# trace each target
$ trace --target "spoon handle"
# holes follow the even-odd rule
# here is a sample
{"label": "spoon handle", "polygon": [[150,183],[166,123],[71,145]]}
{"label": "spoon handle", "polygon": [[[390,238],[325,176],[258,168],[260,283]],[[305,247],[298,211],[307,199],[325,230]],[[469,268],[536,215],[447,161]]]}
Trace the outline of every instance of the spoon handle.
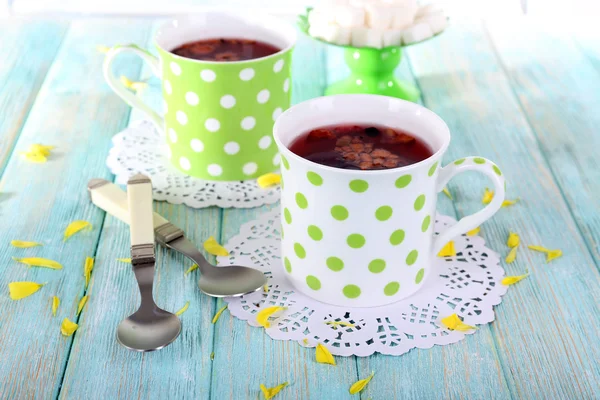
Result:
{"label": "spoon handle", "polygon": [[138,174],[130,178],[128,182],[127,189],[128,206],[130,217],[130,235],[131,241],[132,263],[136,261],[145,262],[154,262],[155,257],[154,248],[154,232],[152,219],[153,215],[152,204],[152,188],[151,181],[146,175]]}

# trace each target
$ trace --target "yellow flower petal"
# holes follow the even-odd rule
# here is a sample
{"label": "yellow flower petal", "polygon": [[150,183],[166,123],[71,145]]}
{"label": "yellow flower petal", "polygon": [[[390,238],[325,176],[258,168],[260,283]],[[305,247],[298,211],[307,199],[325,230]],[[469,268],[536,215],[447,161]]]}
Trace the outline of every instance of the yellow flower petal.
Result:
{"label": "yellow flower petal", "polygon": [[548,253],[548,252],[552,250],[546,248],[542,246],[532,245],[528,245],[527,247],[532,250],[540,252]]}
{"label": "yellow flower petal", "polygon": [[61,264],[53,260],[43,258],[39,257],[33,257],[19,258],[13,257],[13,260],[30,266],[47,268],[51,269],[55,269],[55,270],[63,268]]}
{"label": "yellow flower petal", "polygon": [[47,157],[41,154],[32,153],[28,152],[21,152],[22,157],[27,161],[35,163],[44,163],[47,161]]}
{"label": "yellow flower petal", "polygon": [[47,158],[50,154],[50,150],[56,146],[50,146],[38,144],[32,144],[26,152],[19,153],[28,161],[36,163],[43,163],[47,161]]}
{"label": "yellow flower petal", "polygon": [[29,296],[38,291],[41,287],[46,284],[39,284],[35,282],[30,282],[24,281],[22,282],[13,282],[9,283],[9,292],[11,300],[17,300],[22,299]]}
{"label": "yellow flower petal", "polygon": [[39,246],[43,246],[43,244],[41,243],[29,241],[12,240],[10,243],[13,247],[22,248],[29,248]]}
{"label": "yellow flower petal", "polygon": [[56,316],[57,311],[60,304],[60,300],[57,296],[53,296],[52,301],[52,315],[55,316]]}
{"label": "yellow flower petal", "polygon": [[128,78],[125,76],[120,76],[120,80],[123,85],[127,88],[136,91],[140,90],[146,87],[147,87],[147,83],[143,82],[140,82],[132,81]]}
{"label": "yellow flower petal", "polygon": [[97,47],[96,45],[96,50],[101,53],[105,54],[109,52],[111,49],[110,47],[102,45],[98,45]]}
{"label": "yellow flower petal", "polygon": [[360,380],[356,382],[351,386],[349,390],[350,394],[355,394],[361,392],[371,380],[374,376],[374,372],[372,372],[367,378]]}
{"label": "yellow flower petal", "polygon": [[451,330],[466,331],[476,329],[476,327],[464,324],[460,319],[457,314],[453,314],[440,320],[442,325]]}
{"label": "yellow flower petal", "polygon": [[260,388],[264,395],[265,400],[270,400],[284,388],[290,383],[286,382],[285,382],[277,386],[271,388],[267,388],[264,384],[260,384]]}
{"label": "yellow flower petal", "polygon": [[268,321],[271,316],[276,313],[287,309],[287,307],[273,306],[272,307],[268,307],[260,311],[257,315],[256,319],[259,325],[268,328],[271,326],[270,322]]}
{"label": "yellow flower petal", "polygon": [[187,275],[192,272],[199,268],[200,267],[196,264],[193,264],[189,269],[185,271],[184,275]]}
{"label": "yellow flower petal", "polygon": [[214,316],[212,320],[212,324],[215,324],[218,320],[223,312],[227,309],[227,307],[229,306],[225,305],[217,311],[217,312]]}
{"label": "yellow flower petal", "polygon": [[214,352],[211,352],[210,356],[210,360],[214,360],[215,354]]}
{"label": "yellow flower petal", "polygon": [[558,249],[554,250],[551,250],[547,252],[547,256],[546,263],[548,263],[553,260],[562,256],[562,251]]}
{"label": "yellow flower petal", "polygon": [[209,237],[204,243],[204,249],[209,253],[213,255],[220,256],[227,256],[229,253],[226,249],[217,242],[213,236]]}
{"label": "yellow flower petal", "polygon": [[263,289],[264,293],[268,293],[269,289],[269,287],[266,283],[263,287]]}
{"label": "yellow flower petal", "polygon": [[528,274],[523,274],[525,275],[511,276],[507,276],[501,280],[501,283],[504,285],[511,285],[516,283],[530,275]]}
{"label": "yellow flower petal", "polygon": [[337,326],[350,327],[355,327],[355,325],[354,324],[342,321],[327,321],[326,324],[329,325],[337,327]]}
{"label": "yellow flower petal", "polygon": [[438,254],[438,257],[451,257],[456,256],[456,252],[454,242],[450,241],[442,248]]}
{"label": "yellow flower petal", "polygon": [[444,187],[443,189],[443,193],[450,199],[452,200],[453,198],[450,192],[447,187]]}
{"label": "yellow flower petal", "polygon": [[481,229],[480,227],[477,227],[472,230],[469,231],[465,234],[468,236],[473,236],[478,235]]}
{"label": "yellow flower petal", "polygon": [[504,200],[501,207],[506,207],[511,206],[515,204],[520,200],[518,198],[514,200]]}
{"label": "yellow flower petal", "polygon": [[280,183],[281,181],[281,176],[280,174],[272,173],[267,173],[257,178],[257,183],[260,188],[266,188]]}
{"label": "yellow flower petal", "polygon": [[509,235],[507,241],[507,246],[511,248],[517,247],[518,246],[520,242],[520,238],[519,235],[513,232],[509,232]]}
{"label": "yellow flower petal", "polygon": [[189,307],[190,303],[190,301],[187,301],[183,307],[174,314],[178,316],[179,316],[185,312]]}
{"label": "yellow flower petal", "polygon": [[517,254],[517,252],[518,246],[514,247],[513,247],[508,254],[505,259],[506,263],[510,263],[509,264],[515,261]]}
{"label": "yellow flower petal", "polygon": [[86,295],[87,296],[83,296],[80,301],[79,301],[76,315],[79,315],[86,304],[88,299],[88,296]]}
{"label": "yellow flower petal", "polygon": [[482,203],[485,204],[489,204],[492,200],[494,196],[494,191],[489,190],[489,188],[485,188],[485,191],[482,199]]}
{"label": "yellow flower petal", "polygon": [[327,364],[336,365],[336,362],[333,356],[329,350],[323,345],[319,343],[316,347],[315,352],[315,357],[317,362],[320,363]]}
{"label": "yellow flower petal", "polygon": [[553,260],[562,256],[562,251],[559,249],[549,249],[542,246],[532,245],[528,245],[528,248],[535,251],[546,253],[547,257],[546,259],[546,263],[548,263]]}
{"label": "yellow flower petal", "polygon": [[72,336],[74,332],[78,329],[78,324],[75,323],[71,321],[67,318],[65,318],[62,322],[60,330],[62,335],[67,337]]}
{"label": "yellow flower petal", "polygon": [[86,288],[87,288],[91,277],[91,273],[93,269],[94,265],[94,259],[90,257],[86,257],[86,260],[84,266],[85,287]]}
{"label": "yellow flower petal", "polygon": [[117,258],[116,260],[120,262],[127,263],[131,264],[131,258]]}
{"label": "yellow flower petal", "polygon": [[309,342],[307,338],[304,338],[303,340],[303,344],[308,346],[309,344]]}
{"label": "yellow flower petal", "polygon": [[84,229],[92,229],[92,225],[88,222],[83,220],[76,220],[69,224],[64,233],[64,242],[76,233]]}

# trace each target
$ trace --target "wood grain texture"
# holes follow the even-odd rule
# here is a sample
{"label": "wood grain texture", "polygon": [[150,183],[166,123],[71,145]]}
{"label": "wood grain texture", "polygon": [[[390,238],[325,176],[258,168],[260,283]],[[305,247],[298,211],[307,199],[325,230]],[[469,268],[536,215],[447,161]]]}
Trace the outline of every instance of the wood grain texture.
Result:
{"label": "wood grain texture", "polygon": [[2,173],[40,88],[58,50],[69,24],[52,21],[40,21],[20,20],[0,21],[0,53],[2,57],[0,69],[0,175]]}
{"label": "wood grain texture", "polygon": [[[221,302],[203,295],[197,290],[198,271],[183,275],[191,263],[173,252],[159,249],[154,294],[159,305],[174,312],[190,300],[190,307],[182,316],[183,332],[176,342],[158,353],[138,354],[122,349],[115,340],[116,324],[138,308],[139,296],[130,265],[115,260],[129,255],[129,228],[90,204],[85,188],[90,177],[112,178],[104,164],[112,135],[143,115],[128,108],[103,82],[101,70],[102,56],[94,47],[126,42],[148,43],[158,23],[150,20],[75,20],[66,31],[64,23],[40,22],[0,27],[0,49],[7,49],[12,67],[0,63],[0,120],[0,169],[8,161],[0,186],[6,195],[0,198],[0,214],[7,229],[0,230],[0,311],[0,353],[4,362],[0,364],[0,398],[127,398],[260,399],[259,383],[272,386],[288,380],[290,384],[276,399],[418,399],[595,398],[600,390],[600,306],[600,278],[598,270],[598,164],[595,157],[600,96],[600,50],[595,33],[579,29],[575,39],[557,27],[511,24],[483,26],[479,21],[458,20],[439,38],[407,50],[398,76],[417,84],[423,92],[422,103],[448,122],[454,138],[444,162],[468,155],[481,155],[497,162],[508,179],[508,198],[522,198],[516,206],[503,209],[481,228],[489,247],[505,255],[508,230],[519,232],[523,244],[515,263],[504,266],[510,276],[530,270],[532,276],[510,288],[496,312],[496,320],[458,344],[408,352],[405,356],[337,357],[338,367],[316,364],[313,351],[292,342],[272,341],[264,332],[224,313],[215,326],[210,322]],[[326,85],[347,75],[340,50],[301,38],[294,54],[292,88],[293,104],[322,94]],[[183,229],[192,241],[200,245],[211,234],[224,243],[244,224],[278,205],[246,210],[195,209],[158,202],[154,209]],[[455,201],[439,195],[438,210],[458,218],[481,208],[481,196],[488,181],[475,174],[456,177],[449,185]],[[83,290],[83,260],[96,255],[96,265],[88,291],[90,301],[79,318],[80,328],[72,338],[63,338],[58,331],[62,317],[76,319],[75,311]],[[37,142],[58,145],[48,164],[34,165],[21,160],[17,152]],[[38,293],[17,302],[8,299],[7,283],[19,280],[49,282]],[[12,261],[11,256],[40,255],[63,262],[64,270],[29,269]],[[124,56],[117,64],[117,75],[150,77],[138,58]],[[62,243],[62,229],[75,218],[91,221],[95,229]],[[525,243],[563,249],[564,257],[545,265],[543,255],[526,250]],[[138,94],[157,108],[161,102],[159,80],[152,77],[149,89]],[[377,375],[360,396],[349,396],[348,387],[374,370]],[[36,64],[26,64],[17,47],[4,39],[21,40],[21,49],[38,49]],[[11,239],[42,241],[44,248],[18,249],[7,247]],[[50,316],[52,295],[62,298],[57,318]],[[19,73],[19,65],[26,71],[27,81]]]}
{"label": "wood grain texture", "polygon": [[[518,205],[504,209],[482,227],[490,247],[506,254],[505,242],[509,230],[521,233],[522,244],[542,244],[548,247],[562,249],[565,256],[546,265],[543,255],[522,248],[515,263],[505,266],[508,276],[531,271],[531,277],[509,290],[502,304],[497,307],[496,321],[490,325],[505,378],[512,397],[525,398],[553,397],[558,398],[592,398],[598,389],[598,347],[589,348],[588,343],[597,343],[597,328],[600,323],[597,303],[598,293],[598,272],[552,174],[543,152],[514,95],[513,90],[480,24],[461,20],[430,46],[414,47],[410,51],[413,68],[424,94],[425,104],[440,115],[449,125],[453,134],[453,142],[449,151],[450,158],[471,154],[478,154],[496,161],[508,179],[508,197],[522,197]],[[456,201],[459,213],[463,215],[481,207],[480,199],[485,181],[478,176],[456,178],[457,182],[465,182]],[[532,86],[545,87],[539,81],[532,81]],[[532,68],[543,69],[543,63]]]}
{"label": "wood grain texture", "polygon": [[[84,291],[83,265],[86,256],[94,256],[104,214],[90,204],[85,188],[88,179],[94,176],[108,177],[104,163],[110,140],[109,132],[117,130],[125,124],[129,111],[127,106],[111,96],[101,77],[101,57],[94,46],[126,37],[134,40],[145,35],[143,28],[132,23],[130,30],[123,30],[123,23],[86,21],[73,22],[39,93],[7,166],[2,181],[3,191],[12,195],[2,203],[3,226],[11,228],[0,231],[0,267],[2,271],[0,306],[2,310],[2,334],[0,340],[3,360],[14,360],[0,364],[0,374],[3,378],[0,387],[0,398],[49,398],[57,395],[72,339],[61,336],[59,327],[63,318],[76,319],[75,313],[78,302]],[[46,164],[32,164],[21,159],[17,152],[25,150],[31,143],[40,143],[57,146]],[[9,281],[24,281],[48,282],[41,290],[30,297],[17,301],[10,300],[7,295]],[[27,268],[12,261],[11,256],[44,256],[61,262],[65,269],[57,271],[39,268]],[[77,218],[90,221],[95,228],[90,232],[82,233],[63,243],[62,236],[67,224]],[[11,239],[43,241],[45,247],[30,249],[16,249],[7,247]],[[51,298],[54,294],[62,300],[56,318],[51,315]],[[121,70],[134,75],[139,69],[139,63],[132,62],[121,66]],[[89,306],[96,302],[92,293]]]}
{"label": "wood grain texture", "polygon": [[[182,333],[175,342],[159,352],[143,354],[135,353],[122,348],[115,339],[115,331],[119,322],[137,309],[140,299],[131,266],[118,262],[116,258],[129,257],[129,231],[127,226],[108,215],[105,223],[98,253],[97,268],[90,290],[98,300],[91,305],[82,319],[82,325],[89,328],[76,336],[63,384],[60,398],[159,398],[196,399],[209,397],[211,377],[211,356],[213,340],[213,327],[211,323],[214,312],[213,299],[201,294],[197,287],[198,271],[183,275],[192,263],[177,253],[157,247],[157,266],[155,276],[154,296],[158,305],[171,312],[177,311],[189,300],[190,305],[187,311],[181,315]],[[218,237],[221,213],[217,208],[195,210],[184,206],[155,202],[155,210],[186,232],[186,236],[202,249],[202,242],[212,234]],[[159,79],[151,78],[150,86],[137,94],[157,110],[161,102]],[[143,40],[137,41],[152,50],[153,34],[159,23],[148,21],[142,24],[147,35]],[[133,109],[129,123],[144,117],[140,112]],[[143,66],[139,76],[145,79],[150,77],[149,67]],[[127,76],[131,79],[139,79],[137,75]],[[115,373],[122,379],[114,379]]]}

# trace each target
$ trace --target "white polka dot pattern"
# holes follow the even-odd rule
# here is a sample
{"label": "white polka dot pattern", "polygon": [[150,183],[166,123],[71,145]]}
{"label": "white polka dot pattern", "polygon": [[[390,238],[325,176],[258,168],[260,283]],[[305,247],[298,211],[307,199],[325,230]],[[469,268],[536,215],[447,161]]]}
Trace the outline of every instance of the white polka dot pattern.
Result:
{"label": "white polka dot pattern", "polygon": [[176,114],[176,118],[179,123],[184,126],[187,124],[188,120],[188,118],[184,111],[177,111]]}
{"label": "white polka dot pattern", "polygon": [[201,79],[207,82],[212,82],[216,79],[216,75],[215,72],[209,69],[205,69],[200,72]]}
{"label": "white polka dot pattern", "polygon": [[246,130],[250,130],[253,129],[256,123],[255,117],[249,116],[247,117],[246,117],[242,120],[241,125],[242,129]]}
{"label": "white polka dot pattern", "polygon": [[260,91],[257,96],[257,101],[262,104],[266,103],[269,100],[270,96],[270,92],[266,89],[264,89]]}
{"label": "white polka dot pattern", "polygon": [[252,162],[245,164],[243,168],[243,171],[245,175],[250,175],[254,174],[257,170],[258,167],[256,163]]}
{"label": "white polka dot pattern", "polygon": [[252,79],[255,75],[255,70],[252,68],[246,68],[241,71],[239,75],[240,79],[244,81],[248,81]]}
{"label": "white polka dot pattern", "polygon": [[272,141],[271,136],[267,135],[268,136],[264,136],[260,139],[258,144],[261,149],[266,149],[271,145]]}
{"label": "white polka dot pattern", "polygon": [[173,62],[170,63],[170,68],[174,75],[178,76],[181,75],[182,69],[181,71],[181,67],[177,63]]}
{"label": "white polka dot pattern", "polygon": [[180,157],[179,163],[182,169],[186,170],[187,171],[191,169],[191,164],[188,158],[181,156],[183,157]]}
{"label": "white polka dot pattern", "polygon": [[176,143],[178,138],[176,132],[171,128],[168,129],[168,134],[169,138],[172,143]]}
{"label": "white polka dot pattern", "polygon": [[208,118],[205,123],[205,127],[208,131],[213,132],[215,132],[219,130],[220,128],[220,122],[216,119],[212,118]]}
{"label": "white polka dot pattern", "polygon": [[222,168],[220,165],[216,164],[210,164],[207,169],[208,173],[212,176],[217,177],[215,176],[220,176],[222,173]]}
{"label": "white polka dot pattern", "polygon": [[198,153],[203,151],[204,149],[204,145],[202,141],[199,139],[195,138],[191,140],[190,145],[193,151]]}
{"label": "white polka dot pattern", "polygon": [[236,142],[232,141],[225,144],[224,149],[225,153],[229,154],[230,155],[234,155],[238,153],[240,149],[240,145]]}
{"label": "white polka dot pattern", "polygon": [[192,106],[195,106],[199,104],[199,98],[197,94],[193,92],[190,91],[185,94],[185,99],[188,104]]}
{"label": "white polka dot pattern", "polygon": [[220,102],[220,103],[223,108],[229,109],[233,107],[236,103],[236,100],[234,96],[228,94],[221,97]]}

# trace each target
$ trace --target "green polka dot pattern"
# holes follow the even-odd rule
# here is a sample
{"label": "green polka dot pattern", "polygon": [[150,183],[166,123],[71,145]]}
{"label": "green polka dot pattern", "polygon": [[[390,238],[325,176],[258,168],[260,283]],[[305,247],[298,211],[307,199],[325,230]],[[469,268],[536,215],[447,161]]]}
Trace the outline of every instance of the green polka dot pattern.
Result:
{"label": "green polka dot pattern", "polygon": [[430,216],[428,214],[423,220],[421,227],[421,230],[422,232],[426,232],[429,227],[431,220]]}
{"label": "green polka dot pattern", "polygon": [[402,243],[405,237],[405,233],[404,230],[400,229],[395,231],[390,235],[390,240],[389,238],[390,243],[394,246],[396,246]]}
{"label": "green polka dot pattern", "polygon": [[349,215],[348,211],[345,207],[340,205],[336,205],[331,208],[331,214],[333,218],[339,221],[343,221],[347,219]]}
{"label": "green polka dot pattern", "polygon": [[327,258],[326,263],[327,267],[331,270],[337,272],[341,271],[344,267],[344,263],[340,258],[336,257],[331,257]]}
{"label": "green polka dot pattern", "polygon": [[286,170],[289,170],[290,168],[289,163],[286,157],[282,155],[280,156],[281,162]]}
{"label": "green polka dot pattern", "polygon": [[284,265],[287,272],[290,273],[292,272],[292,269],[290,260],[286,257],[284,259]]}
{"label": "green polka dot pattern", "polygon": [[492,166],[492,167],[495,173],[499,176],[503,175],[502,174],[501,170],[495,165]]}
{"label": "green polka dot pattern", "polygon": [[295,200],[296,200],[296,204],[302,209],[306,209],[308,206],[308,202],[305,196],[301,193],[296,193]]}
{"label": "green polka dot pattern", "polygon": [[396,294],[400,288],[400,286],[399,282],[395,282],[395,281],[387,284],[384,288],[384,294],[387,296],[392,296]]}
{"label": "green polka dot pattern", "polygon": [[389,219],[392,215],[393,211],[391,207],[389,206],[381,206],[376,210],[375,215],[377,220],[381,221],[385,221]]}
{"label": "green polka dot pattern", "polygon": [[368,266],[369,271],[373,273],[378,273],[382,272],[385,268],[386,264],[385,260],[381,259],[375,259],[370,262]]}
{"label": "green polka dot pattern", "polygon": [[454,162],[455,165],[459,165],[463,163],[466,159],[464,158],[460,159],[459,159]]}
{"label": "green polka dot pattern", "polygon": [[284,218],[286,222],[286,223],[291,224],[292,222],[292,217],[291,213],[288,208],[285,208],[284,211]]}
{"label": "green polka dot pattern", "polygon": [[438,164],[438,162],[435,162],[431,167],[428,172],[428,176],[431,177],[435,172],[437,168]]}
{"label": "green polka dot pattern", "polygon": [[369,184],[368,186],[368,181],[356,179],[358,180],[352,180],[349,184],[350,189],[354,192],[359,193],[363,193],[368,190]]}
{"label": "green polka dot pattern", "polygon": [[473,162],[477,164],[484,164],[486,162],[485,159],[481,158],[473,158]]}
{"label": "green polka dot pattern", "polygon": [[414,203],[414,208],[416,211],[420,211],[423,207],[425,203],[425,194],[424,196],[423,194],[418,196]]}
{"label": "green polka dot pattern", "polygon": [[275,119],[290,106],[290,85],[291,49],[275,56],[257,59],[242,63],[218,63],[184,59],[160,48],[158,50],[161,60],[163,98],[166,104],[165,121],[165,134],[169,150],[169,158],[172,165],[186,175],[208,180],[229,181],[252,179],[279,168],[280,159],[277,155],[278,151],[271,134]]}
{"label": "green polka dot pattern", "polygon": [[323,184],[323,180],[321,176],[318,174],[314,172],[307,172],[307,178],[311,184],[312,184],[316,186],[320,186]]}
{"label": "green polka dot pattern", "polygon": [[416,284],[420,284],[424,276],[425,271],[424,269],[420,269],[417,274],[415,278],[415,282]]}
{"label": "green polka dot pattern", "polygon": [[404,175],[396,180],[395,182],[395,186],[398,188],[404,188],[409,185],[412,180],[412,176],[410,175]]}
{"label": "green polka dot pattern", "polygon": [[365,237],[360,234],[352,234],[347,237],[347,243],[351,248],[358,249],[364,246],[366,241]]}
{"label": "green polka dot pattern", "polygon": [[322,230],[318,227],[314,225],[310,225],[307,230],[309,235],[313,240],[318,241],[322,240],[323,236]]}
{"label": "green polka dot pattern", "polygon": [[406,264],[410,266],[414,264],[417,260],[418,256],[418,251],[416,250],[411,250],[413,251],[409,252],[406,258]]}
{"label": "green polka dot pattern", "polygon": [[351,284],[347,285],[343,288],[343,293],[347,298],[354,299],[360,296],[361,294],[361,290],[358,286]]}
{"label": "green polka dot pattern", "polygon": [[318,290],[321,288],[321,284],[320,280],[316,277],[311,275],[308,275],[306,278],[306,282],[309,287],[314,290]]}
{"label": "green polka dot pattern", "polygon": [[306,257],[306,252],[304,248],[301,244],[297,243],[295,243],[294,246],[294,251],[298,258],[303,259]]}

